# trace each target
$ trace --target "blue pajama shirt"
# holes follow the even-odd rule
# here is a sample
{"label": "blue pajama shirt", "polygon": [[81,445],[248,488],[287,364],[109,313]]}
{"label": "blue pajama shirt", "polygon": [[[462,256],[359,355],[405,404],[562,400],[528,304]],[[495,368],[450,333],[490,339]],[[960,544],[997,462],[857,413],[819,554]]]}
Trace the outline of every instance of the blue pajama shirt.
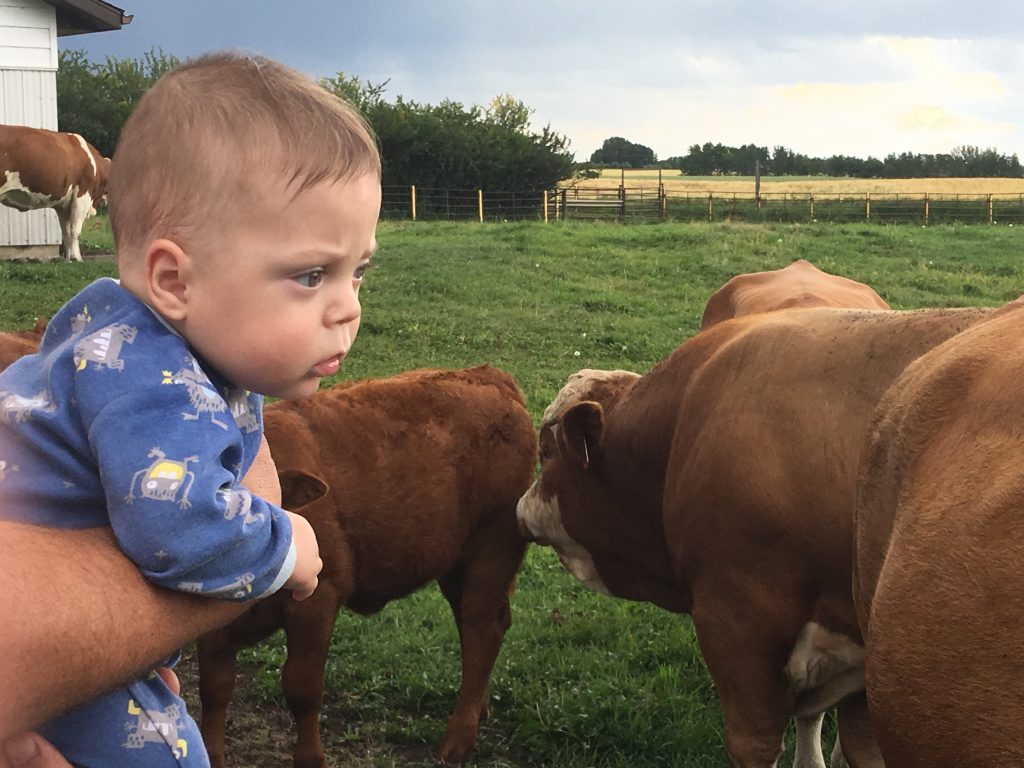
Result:
{"label": "blue pajama shirt", "polygon": [[[84,288],[51,319],[38,354],[20,359],[0,375],[0,518],[67,528],[112,527],[120,547],[150,581],[170,589],[237,601],[254,600],[279,590],[294,570],[295,556],[290,523],[282,509],[248,492],[240,483],[258,451],[262,434],[262,397],[234,387],[199,359],[183,338],[116,281],[105,277]],[[41,731],[77,766],[205,766],[209,764],[198,730],[182,702],[153,674],[48,723]]]}

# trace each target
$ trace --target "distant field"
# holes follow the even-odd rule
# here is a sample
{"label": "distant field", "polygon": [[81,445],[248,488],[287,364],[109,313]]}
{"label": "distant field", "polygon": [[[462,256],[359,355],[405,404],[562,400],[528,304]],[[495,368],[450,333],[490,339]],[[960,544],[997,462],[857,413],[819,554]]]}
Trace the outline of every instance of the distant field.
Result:
{"label": "distant field", "polygon": [[[550,223],[383,222],[379,229],[380,253],[364,287],[362,331],[339,379],[377,377],[416,367],[457,367],[489,362],[515,375],[536,421],[569,374],[583,367],[647,370],[696,332],[707,296],[737,273],[779,268],[799,258],[873,286],[895,308],[1003,304],[1024,291],[1024,234],[1021,227],[759,224],[554,222]],[[513,598],[513,621],[493,674],[491,718],[485,723],[473,765],[482,768],[625,768],[661,766],[716,768],[726,765],[719,707],[689,620],[648,605],[610,599],[587,591],[566,572],[549,549],[531,547]],[[357,768],[430,766],[459,682],[459,641],[447,604],[433,585],[367,619],[343,612],[336,625],[327,672],[327,694],[322,726],[331,765]],[[275,768],[290,764],[291,723],[277,679],[286,649],[279,634],[241,658],[239,689],[230,714],[231,764],[237,768]],[[115,274],[108,258],[76,264],[0,262],[0,330],[30,327],[35,316],[49,314],[96,276]],[[195,705],[195,662],[188,656],[181,670],[187,696]],[[791,748],[779,765],[792,763]]]}
{"label": "distant field", "polygon": [[[829,193],[922,193],[980,195],[989,194],[1024,194],[1024,178],[865,179],[825,177],[785,177],[761,176],[762,192]],[[662,180],[668,192],[753,192],[754,176],[685,176],[677,171],[662,171]],[[658,170],[625,170],[624,181],[626,187],[656,186],[658,182]],[[584,180],[577,183],[580,187],[617,187],[624,178],[619,170],[603,169],[601,178]],[[572,185],[566,181],[563,186]]]}

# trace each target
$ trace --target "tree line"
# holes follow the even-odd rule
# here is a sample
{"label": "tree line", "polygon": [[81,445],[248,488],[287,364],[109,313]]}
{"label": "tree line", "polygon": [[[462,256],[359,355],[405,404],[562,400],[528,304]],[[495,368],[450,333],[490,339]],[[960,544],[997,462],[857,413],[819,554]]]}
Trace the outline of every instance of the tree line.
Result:
{"label": "tree line", "polygon": [[[486,107],[446,100],[437,105],[422,104],[397,96],[393,101],[385,98],[386,83],[372,84],[341,72],[320,82],[329,91],[354,103],[363,113],[376,134],[382,153],[382,185],[449,189],[534,190],[550,189],[573,173],[573,156],[569,151],[569,140],[546,126],[537,132],[529,125],[533,110],[509,94],[497,96]],[[181,62],[178,58],[155,48],[138,60],[108,57],[102,62],[91,62],[83,50],[61,50],[57,75],[58,129],[81,134],[106,156],[112,156],[122,127],[133,106],[158,78]]]}
{"label": "tree line", "polygon": [[611,137],[590,157],[590,166],[677,169],[688,175],[700,176],[717,175],[753,175],[756,165],[764,175],[820,175],[840,177],[875,178],[996,177],[1023,177],[1024,170],[1016,154],[1004,155],[995,150],[963,145],[941,154],[891,153],[882,159],[871,157],[864,159],[843,155],[834,155],[826,158],[810,157],[777,145],[770,153],[768,148],[749,144],[733,147],[715,143],[693,144],[685,156],[673,156],[659,162],[651,148],[630,142],[620,137]]}

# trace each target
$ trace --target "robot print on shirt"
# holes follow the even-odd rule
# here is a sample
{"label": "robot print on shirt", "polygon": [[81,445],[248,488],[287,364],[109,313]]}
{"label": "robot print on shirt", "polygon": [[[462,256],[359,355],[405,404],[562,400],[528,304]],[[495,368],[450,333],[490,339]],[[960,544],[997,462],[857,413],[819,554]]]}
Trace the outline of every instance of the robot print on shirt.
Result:
{"label": "robot print on shirt", "polygon": [[57,404],[51,400],[48,392],[43,391],[32,397],[28,397],[7,391],[0,391],[0,417],[8,423],[21,422],[27,421],[33,413],[54,413],[57,409]]}
{"label": "robot print on shirt", "polygon": [[248,572],[238,577],[235,581],[218,588],[204,591],[204,583],[198,581],[180,582],[176,588],[180,591],[198,594],[202,593],[208,596],[227,598],[242,599],[249,597],[253,591],[252,585],[255,580],[255,574]]}
{"label": "robot print on shirt", "polygon": [[243,390],[233,389],[228,398],[228,403],[230,411],[235,420],[237,426],[246,433],[251,433],[259,429],[259,425],[257,414],[250,408],[249,393]]}
{"label": "robot print on shirt", "polygon": [[229,521],[237,517],[241,518],[243,526],[256,522],[261,522],[265,515],[261,512],[255,514],[251,513],[252,495],[244,489],[237,490],[229,488],[217,491],[225,507],[224,518]]}
{"label": "robot print on shirt", "polygon": [[193,455],[179,461],[170,459],[158,448],[154,448],[149,451],[148,458],[156,458],[149,466],[136,472],[133,476],[129,491],[125,500],[130,503],[135,499],[134,493],[136,482],[139,482],[139,489],[142,497],[159,501],[177,501],[180,508],[185,509],[191,507],[188,496],[195,478],[195,474],[187,469],[188,464],[198,461],[200,457]]}
{"label": "robot print on shirt", "polygon": [[92,319],[87,306],[83,306],[83,310],[74,316],[71,321],[71,327],[72,335],[76,335],[83,330],[90,323]]}
{"label": "robot print on shirt", "polygon": [[208,413],[212,423],[226,430],[229,426],[216,418],[214,414],[227,411],[227,404],[208,377],[201,371],[196,360],[191,358],[191,368],[183,368],[173,374],[167,370],[162,371],[163,375],[163,384],[177,384],[184,385],[187,389],[191,405],[195,409],[195,413],[182,413],[182,417],[186,420],[199,420],[201,413]]}
{"label": "robot print on shirt", "polygon": [[122,747],[126,749],[142,749],[149,743],[155,743],[165,747],[170,746],[175,758],[182,759],[188,756],[188,746],[187,741],[179,736],[179,728],[184,728],[181,716],[181,707],[177,704],[173,704],[160,711],[143,710],[133,699],[129,699],[127,708],[128,714],[133,716],[135,720],[125,723],[125,729],[128,735]]}
{"label": "robot print on shirt", "polygon": [[104,367],[119,370],[124,370],[124,362],[121,358],[122,345],[134,343],[137,333],[137,328],[120,323],[116,323],[102,328],[85,336],[75,344],[73,358],[77,371],[83,371],[89,362],[95,363],[97,369]]}

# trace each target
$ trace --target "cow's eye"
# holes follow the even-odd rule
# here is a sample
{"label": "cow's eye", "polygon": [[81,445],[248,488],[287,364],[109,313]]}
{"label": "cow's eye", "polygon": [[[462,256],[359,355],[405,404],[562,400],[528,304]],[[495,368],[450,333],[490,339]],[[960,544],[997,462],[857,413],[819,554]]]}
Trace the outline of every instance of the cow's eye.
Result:
{"label": "cow's eye", "polygon": [[306,288],[316,288],[322,283],[324,276],[324,270],[319,268],[293,277],[296,282]]}

